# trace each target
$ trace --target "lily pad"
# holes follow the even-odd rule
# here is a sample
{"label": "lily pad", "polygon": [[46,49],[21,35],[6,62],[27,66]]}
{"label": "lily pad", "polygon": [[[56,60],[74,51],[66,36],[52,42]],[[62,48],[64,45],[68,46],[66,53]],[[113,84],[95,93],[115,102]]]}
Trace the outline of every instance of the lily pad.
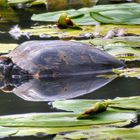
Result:
{"label": "lily pad", "polygon": [[133,96],[132,97],[128,97],[118,98],[114,98],[116,99],[112,100],[112,104],[108,105],[111,107],[114,107],[122,109],[126,109],[139,110],[140,108],[139,101],[140,103],[140,96]]}
{"label": "lily pad", "polygon": [[[18,129],[17,133],[16,133],[12,135],[13,137],[22,136],[31,136],[33,135],[38,137],[43,136],[50,134],[56,134],[62,132],[66,132],[77,131],[91,128],[91,126],[79,126],[75,127],[61,127],[51,128],[41,127],[43,128],[39,127],[18,127]],[[2,127],[6,129],[8,127]]]}
{"label": "lily pad", "polygon": [[[115,126],[123,126],[128,124],[137,117],[137,114],[135,110],[139,109],[140,107],[138,104],[139,102],[140,97],[136,97],[122,98],[117,98],[113,100],[109,100],[111,103],[105,112],[100,113],[95,115],[92,119],[86,120],[79,120],[76,118],[82,110],[96,103],[98,101],[96,100],[73,100],[57,101],[53,102],[53,106],[54,106],[60,109],[66,109],[64,110],[75,111],[73,112],[67,112],[45,113],[30,113],[26,114],[8,115],[0,116],[0,126],[4,126],[0,128],[0,135],[5,137],[10,135],[11,136],[27,136],[34,135],[38,136],[42,135],[43,136],[49,134],[55,134],[61,132],[65,132],[76,131],[78,132],[74,132],[75,136],[79,136],[79,133],[83,133],[83,130],[88,132],[86,133],[89,133],[93,130],[97,129],[96,133],[97,132],[101,133],[104,132],[104,126],[106,130],[109,129],[109,131],[113,131],[113,133],[115,133],[120,130],[120,131],[123,130],[119,128],[115,128]],[[88,135],[82,135],[82,137],[85,136],[85,137]],[[108,126],[114,126],[112,127],[107,128],[109,127]],[[130,129],[126,129],[127,132]],[[69,133],[70,135],[72,134],[73,136],[73,133]],[[9,131],[4,131],[7,130]]]}
{"label": "lily pad", "polygon": [[113,72],[115,73],[120,77],[124,76],[127,77],[137,77],[139,80],[140,76],[140,68],[125,68],[127,69],[118,70],[114,69]]}
{"label": "lily pad", "polygon": [[107,110],[107,111],[97,115],[92,119],[90,120],[78,120],[77,118],[78,114],[76,113],[61,112],[59,113],[33,113],[17,115],[13,115],[1,116],[0,119],[0,126],[11,127],[55,127],[53,128],[60,127],[68,127],[85,126],[110,124],[121,122],[126,122],[126,121],[134,119],[136,116],[135,112],[131,111],[122,111],[115,109],[109,109],[111,110]]}
{"label": "lily pad", "polygon": [[[57,12],[53,13],[54,12],[39,14],[33,15],[31,19],[35,21],[41,21],[52,22],[56,22],[58,21],[58,17],[64,12],[66,12],[72,20],[73,18],[74,20],[74,22],[80,25],[86,25],[90,23],[92,25],[93,25],[98,22],[104,23],[123,24],[140,24],[140,15],[139,11],[140,9],[140,5],[135,3],[132,3],[128,4],[121,4],[115,5],[117,4],[111,5],[106,5],[96,6],[89,8],[83,8],[75,11],[74,13],[69,10]],[[78,14],[83,14],[83,16],[74,16]],[[51,16],[49,16],[53,14],[55,14],[55,17]],[[73,17],[70,16],[73,15]],[[87,17],[89,19],[87,20]]]}
{"label": "lily pad", "polygon": [[8,44],[0,43],[0,52],[1,54],[6,53],[10,53],[8,52],[14,49],[19,45],[17,44]]}
{"label": "lily pad", "polygon": [[67,139],[76,140],[74,139],[79,140],[83,139],[92,140],[90,139],[99,140],[104,140],[102,139],[113,140],[121,139],[126,140],[133,140],[131,139],[139,140],[140,138],[139,131],[140,133],[140,126],[136,126],[138,127],[130,128],[111,128],[107,127],[101,128],[94,128],[87,130],[86,130],[75,132],[70,133],[62,135],[63,134],[59,134],[53,139],[56,140],[63,140]]}
{"label": "lily pad", "polygon": [[17,133],[18,131],[19,130],[15,128],[1,127],[0,128],[0,138],[8,137],[13,135]]}
{"label": "lily pad", "polygon": [[92,44],[96,47],[102,49],[107,52],[111,54],[112,55],[113,55],[119,59],[127,61],[131,61],[140,60],[140,51],[139,46],[140,48],[140,43],[139,41],[140,37],[114,37],[116,38],[108,39],[104,39],[98,38],[91,40],[90,39],[91,44]]}
{"label": "lily pad", "polygon": [[[94,105],[96,102],[103,101],[101,100],[65,100],[63,101],[56,101],[52,103],[53,107],[57,108],[58,109],[69,111],[78,112],[82,112]],[[132,97],[118,98],[116,98],[113,100],[108,100],[110,104],[109,103],[109,107],[123,108],[127,110],[139,110],[140,108],[140,103],[139,105],[140,100],[140,96],[136,96]]]}
{"label": "lily pad", "polygon": [[[91,35],[97,32],[96,30],[99,30],[99,35],[101,36],[105,36],[107,32],[111,29],[115,28],[116,29],[124,29],[124,34],[131,34],[140,35],[140,29],[138,25],[133,26],[129,25],[103,25],[99,26],[98,24],[98,27],[92,26],[84,26],[83,25],[82,30],[66,29],[59,29],[53,26],[32,26],[31,29],[22,29],[20,30],[24,33],[29,32],[34,36],[39,36],[44,35],[44,38],[46,38],[49,36],[49,39],[54,38],[60,39],[60,37],[68,37],[70,39],[77,39],[79,38],[84,40],[84,38],[91,38],[93,37],[91,36],[88,37],[87,34]],[[107,41],[106,42],[109,40],[102,40],[103,42]],[[74,19],[73,21],[75,22]],[[45,36],[46,34],[46,37]],[[101,39],[100,40],[101,42]]]}
{"label": "lily pad", "polygon": [[120,10],[122,9],[116,10],[105,11],[97,12],[90,12],[91,17],[95,20],[101,23],[105,23],[120,24],[139,24],[140,22],[140,11],[139,13],[136,9],[136,12],[133,8],[131,11],[131,7],[130,9],[126,9]]}

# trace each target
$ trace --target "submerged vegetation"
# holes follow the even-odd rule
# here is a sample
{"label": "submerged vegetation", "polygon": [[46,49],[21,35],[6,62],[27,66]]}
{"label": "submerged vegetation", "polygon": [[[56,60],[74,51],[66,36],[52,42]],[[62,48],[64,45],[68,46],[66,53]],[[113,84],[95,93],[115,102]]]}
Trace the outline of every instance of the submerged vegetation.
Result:
{"label": "submerged vegetation", "polygon": [[[49,101],[46,99],[62,99],[65,95],[65,99],[73,98],[96,90],[100,88],[117,77],[140,78],[140,70],[139,66],[140,56],[140,7],[139,0],[135,0],[130,3],[124,3],[118,4],[118,2],[125,2],[125,0],[110,0],[111,3],[117,2],[117,4],[103,5],[95,5],[100,3],[103,4],[109,3],[109,1],[101,1],[96,0],[91,3],[87,0],[81,0],[80,5],[72,0],[70,4],[65,0],[58,0],[57,2],[49,0],[0,0],[0,54],[6,54],[17,47],[21,43],[24,41],[33,40],[69,40],[87,43],[91,45],[92,47],[100,49],[112,55],[126,64],[124,68],[118,69],[112,69],[112,74],[101,74],[93,78],[93,77],[82,79],[81,76],[78,80],[74,79],[53,81],[46,81],[48,82],[31,80],[28,82],[14,87],[13,92],[18,96],[26,100],[27,98],[31,101]],[[111,140],[117,140],[121,139],[128,140],[132,139],[136,140],[140,140],[140,111],[140,96],[133,96],[131,97],[125,97],[121,98],[96,100],[90,99],[76,99],[56,101],[50,102],[53,108],[59,109],[59,112],[34,113],[30,113],[7,115],[0,116],[0,138],[23,136],[43,136],[55,134],[54,140],[73,139],[71,140],[91,139],[100,140],[104,139]],[[11,81],[1,81],[4,79],[0,79],[2,84],[1,89],[7,92],[4,87],[6,82],[13,86]]]}

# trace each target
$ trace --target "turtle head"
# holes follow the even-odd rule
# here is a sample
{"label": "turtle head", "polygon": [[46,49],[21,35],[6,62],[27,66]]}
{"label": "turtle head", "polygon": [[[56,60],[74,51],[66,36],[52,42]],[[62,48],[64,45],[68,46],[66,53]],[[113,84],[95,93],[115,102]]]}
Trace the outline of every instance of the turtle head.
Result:
{"label": "turtle head", "polygon": [[12,66],[13,64],[11,59],[7,57],[4,56],[0,56],[0,89],[3,91],[11,91],[9,90],[4,90],[9,88],[6,88],[10,86],[7,86],[9,82],[11,73]]}
{"label": "turtle head", "polygon": [[11,59],[7,57],[0,57],[0,79],[4,79],[6,77],[10,75],[10,72],[13,64]]}

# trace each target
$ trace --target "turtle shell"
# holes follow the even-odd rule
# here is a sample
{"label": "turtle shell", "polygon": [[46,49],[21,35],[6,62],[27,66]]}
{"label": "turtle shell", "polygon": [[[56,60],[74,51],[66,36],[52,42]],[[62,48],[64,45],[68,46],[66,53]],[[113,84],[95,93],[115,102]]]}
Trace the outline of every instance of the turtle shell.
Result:
{"label": "turtle shell", "polygon": [[112,68],[118,68],[123,66],[123,63],[112,56],[98,49],[96,49],[87,44],[71,41],[65,41],[54,40],[50,41],[29,41],[22,44],[14,50],[9,53],[7,57],[10,57],[14,63],[24,70],[28,71],[30,74],[37,75],[40,77],[60,77],[73,75],[77,75],[94,74],[103,72],[107,71],[111,71]]}

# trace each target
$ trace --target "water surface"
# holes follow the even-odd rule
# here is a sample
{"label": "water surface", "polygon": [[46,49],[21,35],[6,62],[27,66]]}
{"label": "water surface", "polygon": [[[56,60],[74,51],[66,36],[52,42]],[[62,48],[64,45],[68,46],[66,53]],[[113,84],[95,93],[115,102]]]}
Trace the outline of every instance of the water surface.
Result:
{"label": "water surface", "polygon": [[[91,93],[85,94],[79,94],[78,97],[73,96],[73,98],[78,99],[108,99],[108,98],[112,99],[118,97],[122,97],[135,96],[140,95],[140,89],[139,84],[140,86],[140,80],[136,78],[129,78],[121,77],[123,78],[118,78],[107,81],[104,81],[105,84],[104,84],[100,82],[101,86],[95,90],[91,90]],[[53,112],[60,111],[53,108],[49,105],[49,101],[45,101],[37,102],[30,100],[25,100],[14,93],[10,92],[11,93],[5,93],[2,91],[0,91],[0,115],[17,114],[25,113],[38,112]],[[17,43],[19,44],[30,39],[25,38],[27,37],[22,37],[18,40],[13,39],[8,33],[8,31],[17,23],[11,22],[3,24],[0,24],[0,31],[3,31],[7,33],[0,33],[0,43],[8,43],[6,44],[13,43]],[[31,15],[31,12],[27,11],[21,11],[22,12],[18,11],[20,15],[20,20],[18,24],[21,28],[25,28],[29,27],[35,23],[29,20]],[[19,139],[34,140],[41,140],[50,139],[53,137],[51,136],[47,136],[49,137],[41,138],[31,137],[21,138]],[[82,84],[83,83],[76,84],[75,80],[71,84],[75,85],[75,88],[77,85],[77,88],[81,86]],[[30,40],[41,40],[39,39],[41,38],[32,36]],[[5,138],[5,140],[16,140],[20,138],[18,138]],[[82,90],[87,87],[85,85],[89,83],[85,81],[85,83]],[[90,78],[90,83],[93,83],[94,79]],[[53,92],[55,92],[56,95],[57,89]],[[46,93],[49,87],[48,87],[46,91],[44,90]],[[72,89],[71,92],[73,92]],[[51,94],[53,94],[52,91]],[[68,83],[70,82],[69,80]],[[45,84],[44,87],[46,86]]]}

